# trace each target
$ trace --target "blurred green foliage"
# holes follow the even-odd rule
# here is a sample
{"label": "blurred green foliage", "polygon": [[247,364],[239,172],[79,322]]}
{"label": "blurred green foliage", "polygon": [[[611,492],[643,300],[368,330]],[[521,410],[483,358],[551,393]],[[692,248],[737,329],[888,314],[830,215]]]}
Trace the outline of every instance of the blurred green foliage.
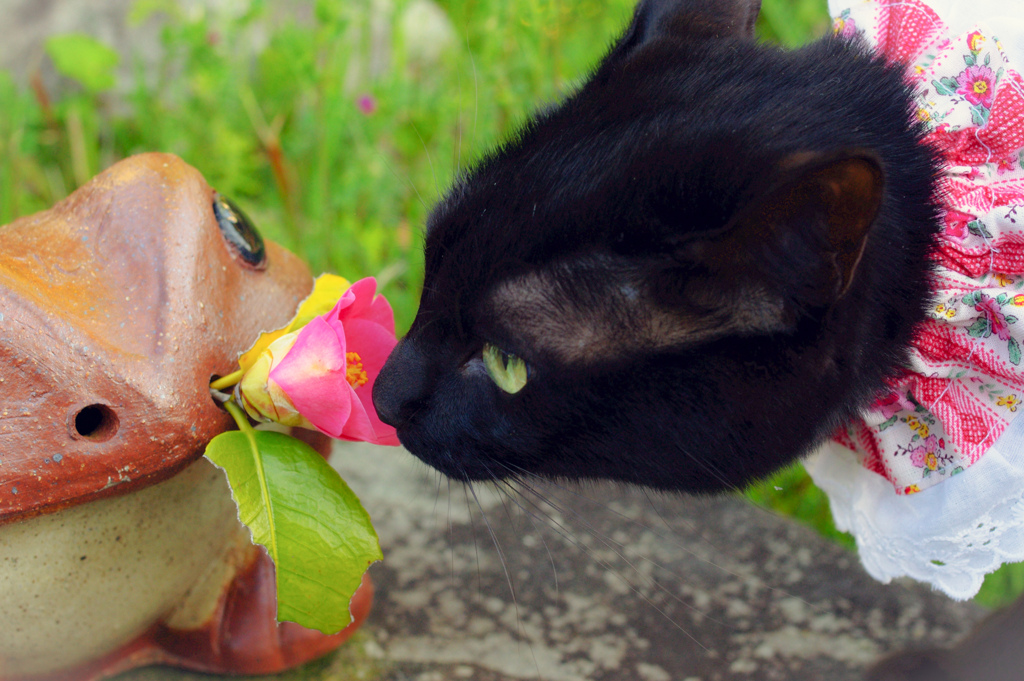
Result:
{"label": "blurred green foliage", "polygon": [[[113,162],[142,151],[172,151],[200,170],[212,185],[241,204],[264,233],[304,257],[315,271],[335,271],[349,278],[376,275],[394,307],[400,333],[412,323],[422,282],[421,231],[429,208],[459,172],[514,129],[532,109],[556,99],[587,73],[627,23],[635,0],[442,0],[438,4],[450,27],[447,34],[422,13],[423,0],[394,0],[393,4],[364,0],[314,0],[311,16],[300,21],[264,0],[253,0],[240,15],[184,10],[173,0],[137,0],[132,18],[162,17],[162,60],[157,68],[145,68],[134,54],[119,54],[85,35],[56,36],[46,46],[55,69],[69,80],[59,94],[48,93],[37,78],[29,88],[17,87],[8,74],[0,73],[0,224],[49,206]],[[746,491],[752,502],[802,520],[851,548],[853,539],[833,528],[826,498],[797,465]],[[825,33],[830,25],[824,0],[764,0],[758,27],[762,39],[794,47]],[[1015,564],[992,575],[979,599],[993,605],[1024,589],[1024,569]],[[115,80],[117,61],[135,66],[128,83]]]}
{"label": "blurred green foliage", "polygon": [[[450,26],[448,35],[430,35],[422,14],[411,15],[418,0],[396,0],[393,5],[365,0],[315,0],[309,18],[300,22],[265,0],[253,0],[241,14],[186,11],[174,0],[138,0],[132,12],[136,23],[155,15],[164,19],[161,40],[164,57],[157,68],[144,68],[133,54],[122,55],[84,35],[51,37],[46,49],[57,71],[69,80],[58,96],[41,87],[21,91],[0,75],[0,222],[47,207],[120,158],[150,149],[176,153],[201,171],[213,186],[241,203],[266,235],[305,257],[315,271],[336,271],[350,277],[375,274],[395,307],[400,331],[412,322],[422,278],[421,230],[429,207],[457,173],[515,128],[534,107],[557,99],[594,64],[628,21],[634,0],[583,0],[571,3],[548,0],[447,0],[438,4]],[[793,46],[828,27],[823,0],[767,1],[759,26],[765,36]],[[130,82],[114,82],[117,59],[136,66]],[[424,41],[435,41],[437,53],[424,56]]]}

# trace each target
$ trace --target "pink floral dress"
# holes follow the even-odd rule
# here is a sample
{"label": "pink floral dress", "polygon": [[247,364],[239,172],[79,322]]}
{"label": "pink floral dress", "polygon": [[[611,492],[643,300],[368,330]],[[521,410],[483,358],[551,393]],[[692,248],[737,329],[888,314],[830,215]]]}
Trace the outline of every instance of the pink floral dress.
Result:
{"label": "pink floral dress", "polygon": [[[1024,2],[1013,0],[963,2],[956,0],[866,0],[848,7],[850,0],[834,1],[835,31],[845,37],[863,39],[888,59],[907,65],[907,79],[917,87],[915,114],[929,130],[927,141],[943,153],[947,165],[940,186],[945,225],[937,255],[937,273],[929,320],[918,330],[910,365],[877,402],[833,436],[836,443],[810,460],[807,468],[830,495],[837,522],[855,533],[863,551],[894,518],[876,518],[877,489],[866,497],[856,486],[877,484],[847,470],[851,454],[859,466],[890,484],[889,496],[932,496],[921,504],[896,506],[887,511],[912,519],[897,534],[900,541],[912,541],[939,528],[961,548],[973,541],[959,529],[971,527],[972,503],[961,503],[959,491],[952,510],[948,493],[929,489],[971,471],[1002,437],[1015,417],[1024,411],[1024,133],[1024,81],[996,32],[1009,20],[987,21],[977,13],[987,7],[999,16],[1007,11],[1024,20]],[[972,575],[969,586],[948,588],[928,570],[876,569],[865,558],[865,566],[882,579],[906,573],[924,579],[961,598],[981,584]],[[1024,560],[1024,536],[1018,553],[985,561],[984,571],[1007,559]],[[946,564],[942,553],[925,552],[920,561]],[[1024,460],[1020,482],[1002,481],[1024,492]],[[883,536],[881,545],[866,550],[893,553]],[[846,457],[845,468],[829,462],[829,457]],[[957,17],[956,29],[945,23],[948,15]],[[963,18],[973,9],[978,23]],[[1018,523],[1024,526],[1024,502]]]}

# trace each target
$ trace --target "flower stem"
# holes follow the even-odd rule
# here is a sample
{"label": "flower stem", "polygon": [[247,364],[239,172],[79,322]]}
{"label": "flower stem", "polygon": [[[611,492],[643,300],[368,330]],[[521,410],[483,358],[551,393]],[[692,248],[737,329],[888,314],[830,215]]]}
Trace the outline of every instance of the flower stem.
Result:
{"label": "flower stem", "polygon": [[232,401],[224,402],[224,406],[234,419],[240,431],[248,435],[250,435],[254,430],[251,425],[247,416],[240,406]]}
{"label": "flower stem", "polygon": [[237,384],[241,379],[244,374],[244,370],[238,370],[214,381],[210,384],[210,388],[216,390],[223,390]]}

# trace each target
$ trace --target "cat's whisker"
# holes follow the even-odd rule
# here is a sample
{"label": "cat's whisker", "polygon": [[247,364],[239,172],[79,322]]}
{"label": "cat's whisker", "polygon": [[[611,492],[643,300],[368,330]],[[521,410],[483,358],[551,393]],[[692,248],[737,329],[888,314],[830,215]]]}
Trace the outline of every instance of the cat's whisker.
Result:
{"label": "cat's whisker", "polygon": [[516,614],[517,631],[519,635],[516,639],[526,642],[538,674],[538,678],[542,677],[537,657],[532,643],[522,623],[522,619],[515,588],[504,552],[501,548],[477,494],[471,482],[467,480],[465,485],[471,493],[484,521],[495,547],[507,581]]}
{"label": "cat's whisker", "polygon": [[420,141],[428,161],[433,176],[435,188],[435,195],[439,197],[442,193],[434,165],[428,148],[423,138],[415,124],[410,122],[413,129]]}
{"label": "cat's whisker", "polygon": [[457,99],[458,105],[458,112],[456,120],[456,135],[453,139],[453,156],[452,161],[453,177],[458,177],[459,173],[461,157],[461,132],[463,111],[462,102],[462,97],[463,93],[462,86],[462,77],[461,69],[455,69],[457,80],[458,95]]}
{"label": "cat's whisker", "polygon": [[482,575],[480,563],[479,547],[477,542],[476,533],[476,525],[469,501],[469,494],[467,489],[467,485],[463,485],[463,489],[467,511],[470,523],[477,569],[477,591],[478,595],[482,595]]}
{"label": "cat's whisker", "polygon": [[[535,666],[537,670],[538,677],[542,677],[539,665],[535,652],[524,627],[522,627],[522,622],[517,605],[516,611],[517,615],[517,628],[521,636],[527,643],[534,661]],[[500,487],[496,486],[491,489],[494,489],[499,493],[498,497],[502,504],[509,522],[509,527],[514,530],[515,528],[515,523],[509,511],[508,507],[505,503],[505,498],[509,497],[515,504],[515,500],[510,497],[506,494],[502,496]]]}
{"label": "cat's whisker", "polygon": [[[646,576],[634,563],[627,558],[621,549],[625,549],[625,545],[608,537],[594,527],[580,514],[570,507],[556,505],[547,497],[519,480],[523,487],[541,501],[547,504],[558,513],[574,515],[583,525],[585,530],[609,549],[633,571],[640,579],[688,609],[717,624],[731,628],[727,623],[718,620],[699,608],[687,602],[674,593],[663,584],[655,578]],[[644,556],[640,556],[643,560],[658,568],[666,571],[680,580],[681,576],[674,573],[668,568]],[[611,570],[622,580],[639,593],[641,593],[617,571]],[[664,616],[678,626],[666,613],[658,609]]]}
{"label": "cat's whisker", "polygon": [[[528,513],[524,507],[511,495],[506,493],[510,500],[526,514],[537,535],[540,539],[548,556],[552,569],[555,590],[556,594],[560,592],[557,568],[554,561],[553,556],[547,543],[533,515]],[[498,479],[484,462],[481,462],[495,480],[496,484],[500,486],[504,484],[509,490],[516,491],[515,488],[509,485],[503,480]]]}
{"label": "cat's whisker", "polygon": [[[525,475],[529,476],[538,483],[554,487],[603,509],[637,527],[651,532],[654,536],[702,562],[736,578],[748,577],[752,575],[734,571],[701,555],[674,539],[672,528],[654,505],[645,488],[640,488],[668,531],[668,535],[661,533],[652,527],[612,508],[609,504],[593,499],[579,492],[559,484],[553,480],[545,478],[521,469],[517,472],[512,471],[512,467],[503,464],[513,475],[520,484],[524,484],[520,476]],[[812,604],[782,588],[764,584],[767,590],[795,599],[817,612],[828,610],[827,606]],[[714,550],[718,551],[717,547],[699,532],[686,519],[680,518],[680,522],[684,524]],[[641,556],[642,559],[659,568],[668,570],[669,569],[646,556]],[[529,490],[547,502],[550,495],[542,495],[536,490]]]}
{"label": "cat's whisker", "polygon": [[447,529],[451,560],[450,572],[451,584],[452,588],[455,589],[455,547],[453,539],[453,528],[451,510],[451,478],[447,478],[448,494],[448,510]]}
{"label": "cat's whisker", "polygon": [[[513,472],[511,478],[519,487],[514,487],[506,480],[498,481],[522,496],[522,488],[563,516],[567,513],[577,517],[589,534],[599,540],[609,548],[635,572],[643,578],[642,572],[620,552],[609,544],[614,544],[620,548],[626,548],[623,544],[611,539],[595,528],[579,512],[567,505],[558,505],[551,501],[551,495],[544,494],[520,478],[518,474]],[[704,612],[681,600],[660,583],[652,578],[647,578],[650,583],[685,606],[712,620],[722,624]],[[609,506],[592,500],[582,495],[577,495],[643,528],[653,532],[650,528],[616,511]],[[645,556],[640,557],[647,562],[672,574],[670,569]],[[495,462],[510,471],[512,468],[500,462]],[[545,483],[551,482],[540,477],[540,481]],[[559,522],[544,513],[553,522]]]}
{"label": "cat's whisker", "polygon": [[442,481],[446,477],[441,473],[437,471],[437,485],[436,487],[434,504],[432,513],[436,519],[437,515],[437,508],[439,501],[440,497],[440,493]]}
{"label": "cat's whisker", "polygon": [[466,37],[467,52],[468,52],[473,73],[474,85],[474,113],[473,126],[470,145],[470,151],[471,155],[475,145],[477,130],[477,125],[479,109],[479,82],[478,73],[476,68],[474,56],[469,44],[468,35]]}
{"label": "cat's whisker", "polygon": [[499,543],[482,505],[479,500],[476,490],[470,481],[467,480],[465,484],[469,490],[479,510],[495,547],[507,581],[517,617],[517,622],[521,622],[517,596],[513,580],[510,573],[505,555]]}
{"label": "cat's whisker", "polygon": [[[533,507],[550,523],[549,527],[581,551],[589,558],[615,576],[630,590],[638,596],[687,637],[707,653],[708,649],[703,644],[644,593],[611,564],[597,556],[562,523],[549,515],[538,504],[522,494],[518,489],[509,485],[506,481],[501,481],[509,489],[518,493],[522,499]],[[658,590],[675,599],[685,606],[711,621],[723,624],[693,606],[682,601],[655,580],[651,580]],[[604,543],[600,533],[590,530],[589,534]],[[537,517],[520,504],[522,510],[530,516]],[[630,564],[620,553],[612,549],[625,563]],[[538,499],[547,502],[544,497],[534,492]],[[643,576],[631,563],[630,566],[638,575]],[[558,507],[552,506],[557,511],[562,512]]]}
{"label": "cat's whisker", "polygon": [[[715,551],[719,550],[717,546],[709,539],[691,522],[687,518],[679,517],[678,520],[690,531],[698,537]],[[650,507],[654,512],[665,527],[671,534],[673,531],[670,525],[661,512],[656,506],[647,489],[643,487],[638,487],[642,492],[647,500]],[[643,524],[644,526],[653,531],[653,529]],[[680,545],[679,548],[689,551]]]}
{"label": "cat's whisker", "polygon": [[425,211],[429,212],[429,208],[415,185],[408,176],[408,173],[404,176],[398,173],[388,161],[386,155],[382,152],[378,152],[378,157],[383,161],[390,172],[401,182],[403,182],[412,189]]}
{"label": "cat's whisker", "polygon": [[710,474],[714,479],[722,484],[723,491],[738,492],[743,491],[740,487],[728,480],[714,463],[713,461],[707,460],[691,452],[688,448],[676,445],[675,449],[684,453],[688,458]]}

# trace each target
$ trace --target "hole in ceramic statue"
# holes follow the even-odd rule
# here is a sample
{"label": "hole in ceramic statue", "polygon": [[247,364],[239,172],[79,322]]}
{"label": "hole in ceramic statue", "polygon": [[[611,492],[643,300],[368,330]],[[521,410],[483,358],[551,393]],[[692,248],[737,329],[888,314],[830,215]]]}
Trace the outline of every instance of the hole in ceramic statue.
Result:
{"label": "hole in ceramic statue", "polygon": [[92,404],[81,409],[74,417],[74,430],[77,435],[91,440],[100,442],[108,440],[115,435],[118,429],[118,419],[114,411],[108,406],[101,404]]}
{"label": "hole in ceramic statue", "polygon": [[[225,402],[231,399],[234,388],[233,386],[220,391],[212,389],[210,391],[211,399],[218,408],[225,412],[227,411],[224,406]],[[210,378],[210,384],[222,378],[219,374],[212,374]]]}

